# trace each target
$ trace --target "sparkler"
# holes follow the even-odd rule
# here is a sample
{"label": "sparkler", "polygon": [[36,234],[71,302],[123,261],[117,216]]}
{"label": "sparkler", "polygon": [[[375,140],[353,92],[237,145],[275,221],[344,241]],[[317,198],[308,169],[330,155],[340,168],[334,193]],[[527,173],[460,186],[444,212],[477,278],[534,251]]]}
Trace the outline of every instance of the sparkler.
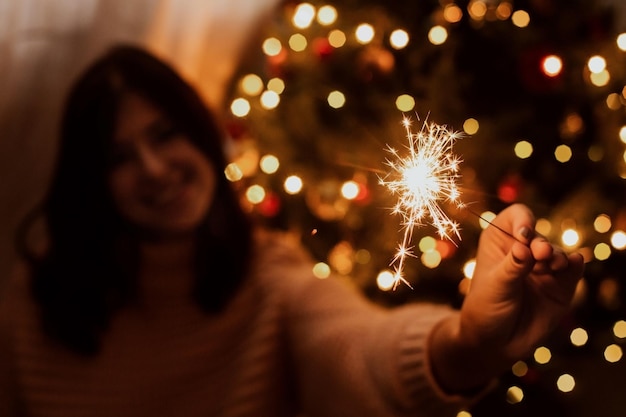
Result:
{"label": "sparkler", "polygon": [[387,187],[391,193],[398,196],[398,200],[391,212],[402,216],[403,238],[391,263],[394,268],[394,290],[401,281],[412,288],[403,275],[404,264],[407,257],[415,257],[411,243],[414,228],[429,223],[435,228],[441,238],[446,238],[452,241],[454,235],[460,240],[459,225],[448,217],[440,205],[441,200],[454,203],[460,208],[465,206],[459,201],[460,193],[456,184],[461,159],[453,153],[453,146],[456,140],[460,138],[460,134],[437,124],[424,122],[420,131],[414,133],[411,129],[412,120],[405,116],[402,121],[406,131],[408,155],[403,157],[393,148],[388,146],[387,150],[394,157],[385,163],[391,168],[391,172],[379,179],[380,184]]}

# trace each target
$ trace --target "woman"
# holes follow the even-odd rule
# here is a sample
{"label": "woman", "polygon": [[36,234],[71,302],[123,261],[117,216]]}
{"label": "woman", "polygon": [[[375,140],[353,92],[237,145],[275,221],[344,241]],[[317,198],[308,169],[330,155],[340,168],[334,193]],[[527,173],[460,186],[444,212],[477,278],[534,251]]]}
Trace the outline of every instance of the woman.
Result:
{"label": "woman", "polygon": [[509,206],[494,222],[516,236],[517,241],[490,227],[481,236],[473,285],[460,312],[433,305],[411,305],[389,310],[373,305],[337,279],[319,281],[311,275],[311,260],[298,245],[285,236],[254,230],[224,177],[225,160],[221,147],[222,132],[198,96],[170,67],[141,49],[124,45],[111,50],[84,72],[68,96],[62,126],[59,159],[50,190],[40,210],[48,231],[44,250],[28,249],[25,226],[20,236],[26,266],[10,286],[0,307],[0,393],[0,416],[297,416],[356,416],[447,415],[471,400],[514,361],[527,355],[564,315],[584,265],[580,254],[568,255],[532,233],[534,222],[531,211],[520,205]]}

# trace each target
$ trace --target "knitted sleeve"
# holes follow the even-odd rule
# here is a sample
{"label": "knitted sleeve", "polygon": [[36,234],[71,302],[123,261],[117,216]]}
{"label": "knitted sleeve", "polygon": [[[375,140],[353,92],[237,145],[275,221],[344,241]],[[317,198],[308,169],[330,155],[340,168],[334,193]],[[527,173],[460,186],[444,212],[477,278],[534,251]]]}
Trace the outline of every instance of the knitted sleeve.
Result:
{"label": "knitted sleeve", "polygon": [[433,416],[453,416],[471,399],[446,395],[438,386],[432,375],[428,358],[428,338],[434,326],[444,318],[457,313],[444,306],[425,304],[409,305],[394,309],[387,309],[372,303],[348,283],[337,277],[321,280],[314,277],[311,272],[312,263],[306,259],[306,255],[286,249],[281,255],[275,257],[271,263],[282,284],[278,290],[284,294],[284,314],[301,403],[307,416]]}

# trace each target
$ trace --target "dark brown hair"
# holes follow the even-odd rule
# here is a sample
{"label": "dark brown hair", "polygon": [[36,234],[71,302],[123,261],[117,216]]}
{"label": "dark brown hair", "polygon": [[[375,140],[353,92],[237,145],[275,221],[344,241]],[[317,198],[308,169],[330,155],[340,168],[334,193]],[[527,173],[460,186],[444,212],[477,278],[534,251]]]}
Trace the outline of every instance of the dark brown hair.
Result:
{"label": "dark brown hair", "polygon": [[[32,271],[32,293],[40,308],[44,330],[52,337],[78,352],[95,354],[112,315],[135,297],[138,244],[131,227],[118,214],[112,200],[107,182],[112,134],[121,97],[129,92],[139,94],[164,112],[179,130],[211,161],[218,179],[213,204],[203,223],[197,230],[196,283],[193,298],[209,315],[222,309],[245,277],[251,250],[251,224],[223,173],[226,163],[222,145],[224,133],[196,91],[168,65],[143,49],[128,44],[113,48],[90,66],[74,84],[68,95],[62,118],[58,159],[49,190],[37,213],[26,218],[17,235],[18,250],[29,263]],[[47,228],[46,252],[38,257],[26,240],[35,217],[42,217]]]}

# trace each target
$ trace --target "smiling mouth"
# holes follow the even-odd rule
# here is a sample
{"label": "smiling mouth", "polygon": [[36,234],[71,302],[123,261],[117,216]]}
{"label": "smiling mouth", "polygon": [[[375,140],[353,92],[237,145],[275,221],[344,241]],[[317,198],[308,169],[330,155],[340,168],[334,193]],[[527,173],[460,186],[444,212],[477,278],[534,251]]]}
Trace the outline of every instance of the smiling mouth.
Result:
{"label": "smiling mouth", "polygon": [[177,205],[183,198],[187,189],[185,185],[175,185],[154,193],[144,196],[142,199],[145,204],[151,207],[159,209],[166,209]]}

